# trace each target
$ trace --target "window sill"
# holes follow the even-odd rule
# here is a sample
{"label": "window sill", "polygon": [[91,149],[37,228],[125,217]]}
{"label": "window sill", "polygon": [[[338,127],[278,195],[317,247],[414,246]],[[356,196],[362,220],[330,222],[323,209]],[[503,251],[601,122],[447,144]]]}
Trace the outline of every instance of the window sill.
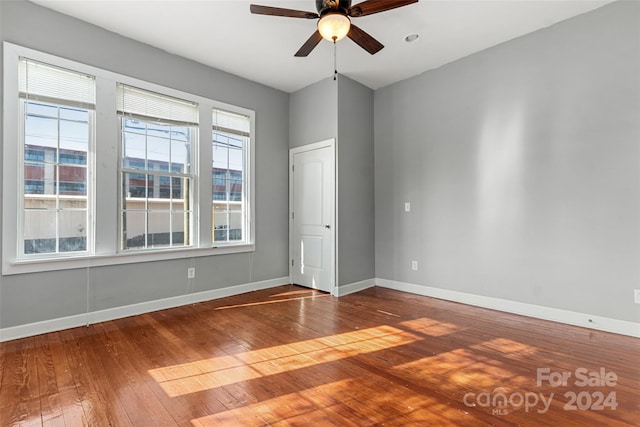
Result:
{"label": "window sill", "polygon": [[134,252],[104,255],[92,255],[62,258],[57,258],[30,260],[15,260],[11,262],[3,262],[2,275],[13,275],[31,273],[107,266],[170,260],[249,252],[255,251],[255,244],[242,244],[244,245],[223,246],[207,248],[160,249],[156,251]]}

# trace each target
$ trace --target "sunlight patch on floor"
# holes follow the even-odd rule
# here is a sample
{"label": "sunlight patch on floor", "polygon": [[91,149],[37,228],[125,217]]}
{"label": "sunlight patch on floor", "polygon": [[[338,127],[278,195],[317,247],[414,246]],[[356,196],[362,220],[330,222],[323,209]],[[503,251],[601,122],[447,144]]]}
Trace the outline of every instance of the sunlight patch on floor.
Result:
{"label": "sunlight patch on floor", "polygon": [[330,294],[314,294],[314,295],[302,297],[294,298],[288,298],[276,300],[264,301],[252,303],[248,303],[240,304],[218,307],[213,310],[224,310],[236,308],[256,306],[263,305],[302,300],[318,298],[323,298],[330,297]]}
{"label": "sunlight patch on floor", "polygon": [[[225,425],[276,425],[280,422],[284,425],[350,425],[350,420],[358,419],[358,414],[366,414],[367,424],[380,423],[392,421],[398,422],[404,416],[413,415],[427,409],[433,422],[433,412],[442,414],[456,410],[432,398],[418,394],[398,385],[389,383],[390,392],[397,398],[391,399],[375,391],[379,385],[374,379],[361,377],[329,382],[311,389],[307,389],[192,420],[191,422],[194,427]],[[376,408],[372,413],[371,408]]]}
{"label": "sunlight patch on floor", "polygon": [[424,317],[422,318],[400,322],[401,325],[419,333],[435,337],[449,335],[465,329],[457,325]]}
{"label": "sunlight patch on floor", "polygon": [[504,357],[513,360],[524,360],[531,359],[534,355],[538,359],[538,349],[537,347],[525,344],[504,338],[495,338],[470,346],[471,349],[480,350],[488,352],[498,352]]}
{"label": "sunlight patch on floor", "polygon": [[270,296],[270,298],[282,297],[294,295],[309,295],[314,296],[326,295],[318,291],[311,289],[303,289],[301,290],[297,290],[284,292],[275,294]]}
{"label": "sunlight patch on floor", "polygon": [[314,366],[350,357],[408,344],[422,339],[414,334],[386,325],[355,331],[326,337],[273,347],[160,368],[147,371],[171,398],[227,385]]}
{"label": "sunlight patch on floor", "polygon": [[[486,389],[492,387],[499,387],[507,385],[514,386],[525,385],[531,382],[531,378],[504,368],[505,363],[499,359],[506,357],[512,358],[514,354],[520,354],[519,359],[526,355],[530,356],[534,348],[514,341],[499,338],[471,346],[467,349],[459,349],[423,358],[391,368],[399,375],[409,376],[427,385],[443,387],[451,391],[470,388],[477,389]],[[481,351],[485,352],[484,357]]]}

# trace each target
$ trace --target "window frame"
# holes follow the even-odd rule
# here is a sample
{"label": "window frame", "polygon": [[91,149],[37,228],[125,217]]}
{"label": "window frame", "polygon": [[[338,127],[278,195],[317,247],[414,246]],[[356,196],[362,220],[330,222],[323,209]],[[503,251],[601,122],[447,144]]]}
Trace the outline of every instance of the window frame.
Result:
{"label": "window frame", "polygon": [[[199,126],[193,122],[197,122],[195,115],[199,113],[199,104],[158,93],[153,93],[138,87],[133,87],[118,83],[117,88],[119,98],[118,115],[119,142],[118,177],[119,208],[118,219],[119,251],[128,253],[171,248],[192,248],[196,242],[193,231],[194,227],[195,207],[194,187],[198,170],[197,154],[200,144]],[[188,171],[177,172],[173,169],[172,154],[174,140],[168,136],[169,156],[166,170],[156,170],[150,166],[149,149],[149,139],[165,139],[156,135],[149,135],[149,125],[163,127],[187,129],[189,134],[188,164]],[[157,195],[149,196],[149,183],[161,185],[162,178],[168,178],[170,190],[168,199],[169,209],[161,211],[169,214],[169,246],[149,246],[149,218],[154,212],[150,205],[166,199]],[[136,92],[144,98],[151,95],[156,106],[176,103],[186,105],[194,114],[187,123],[187,117],[161,117],[157,115],[149,115],[141,111],[136,114],[124,106],[127,94]],[[183,214],[187,211],[189,220],[187,228],[183,230],[183,237],[188,236],[188,243],[180,245],[173,246],[173,230],[174,198],[172,186],[175,179],[188,179],[188,187],[183,187]],[[144,214],[144,247],[127,247],[124,227],[126,214],[137,212]],[[128,196],[124,194],[125,175],[129,175],[129,185],[134,175],[141,175],[145,177],[145,197],[137,197],[139,203],[144,199],[144,209],[135,209],[125,208],[125,200]],[[130,163],[125,167],[125,134],[144,136],[144,159],[137,159],[135,164],[142,160],[142,168],[140,169]],[[129,121],[144,123],[145,132],[127,130],[125,124]],[[136,104],[136,108],[148,106]],[[160,115],[166,115],[167,110]]]}
{"label": "window frame", "polygon": [[[94,157],[91,153],[95,151],[95,114],[95,110],[88,110],[88,118],[89,136],[85,166],[86,174],[86,208],[87,212],[86,219],[87,223],[86,246],[84,251],[39,253],[29,254],[25,253],[25,238],[16,238],[17,249],[16,258],[20,261],[52,260],[69,258],[79,256],[87,256],[91,254],[94,243],[94,236],[95,227],[88,226],[94,222],[95,210],[95,180],[93,176],[95,169]],[[35,162],[26,159],[24,147],[26,142],[25,137],[24,121],[26,112],[25,106],[30,100],[19,98],[18,138],[19,144],[17,148],[18,156],[17,162],[19,170],[17,186],[18,205],[17,210],[18,219],[16,223],[18,232],[25,232],[24,220],[26,211],[25,206],[25,184],[29,181],[25,179],[25,171],[26,163]],[[59,169],[56,184],[55,198],[59,201],[62,194],[61,188],[64,181],[60,181]],[[62,163],[58,145],[55,161],[56,169],[70,164]],[[49,105],[55,105],[59,108],[65,105],[57,104],[50,102],[45,102]],[[61,118],[57,117],[58,123]],[[71,164],[74,168],[78,166]],[[57,223],[56,228],[61,224]]]}
{"label": "window frame", "polygon": [[[247,212],[253,204],[249,203],[250,195],[254,190],[247,185],[247,179],[244,175],[251,175],[253,170],[250,162],[251,158],[243,147],[242,158],[242,189],[240,200],[232,200],[232,186],[231,169],[227,169],[225,173],[225,193],[226,199],[220,200],[215,200],[213,188],[211,193],[212,199],[212,216],[215,209],[215,203],[221,204],[226,201],[227,207],[227,214],[232,202],[240,202],[241,210],[243,217],[242,231],[244,236],[251,231],[251,225],[249,219],[254,217],[248,215]],[[250,147],[246,148],[250,152],[254,151],[250,144],[253,140],[253,132],[254,128],[252,119],[250,116],[238,113],[239,112],[221,108],[214,108],[216,110],[240,116],[246,116],[249,120],[249,130],[245,136],[242,131],[224,130],[225,133],[229,133],[248,138]],[[221,247],[226,246],[232,246],[238,244],[235,240],[229,239],[230,227],[226,228],[227,240],[223,241],[215,241],[215,230],[213,217],[211,223],[212,231],[212,240],[214,240],[214,245]],[[215,168],[211,167],[210,182],[215,186]],[[220,126],[213,125],[211,134],[213,137],[213,132],[222,130]],[[213,138],[210,142],[212,150],[214,143]],[[230,217],[227,216],[227,227],[230,222]],[[248,238],[244,237],[242,242]],[[211,158],[213,164],[213,155]]]}
{"label": "window frame", "polygon": [[[255,111],[126,76],[3,41],[3,149],[2,274],[7,275],[187,258],[255,251]],[[94,214],[89,225],[92,241],[85,254],[75,253],[52,257],[21,257],[17,224],[20,219],[20,199],[23,195],[20,158],[25,147],[11,142],[20,140],[22,132],[20,121],[20,102],[18,84],[18,60],[20,56],[95,76],[96,80],[96,106],[94,113],[93,151],[87,160],[89,179],[88,187],[93,187],[93,197],[89,196],[89,207]],[[116,87],[118,83],[137,87],[165,95],[196,102],[199,106],[199,117],[197,149],[194,150],[193,213],[192,225],[193,245],[188,247],[157,248],[131,251],[119,251],[119,140],[119,119],[116,109]],[[247,172],[244,181],[247,205],[244,220],[246,227],[246,238],[239,243],[214,244],[212,237],[212,185],[211,142],[207,136],[211,134],[213,108],[248,116],[250,120],[250,136],[246,154]]]}

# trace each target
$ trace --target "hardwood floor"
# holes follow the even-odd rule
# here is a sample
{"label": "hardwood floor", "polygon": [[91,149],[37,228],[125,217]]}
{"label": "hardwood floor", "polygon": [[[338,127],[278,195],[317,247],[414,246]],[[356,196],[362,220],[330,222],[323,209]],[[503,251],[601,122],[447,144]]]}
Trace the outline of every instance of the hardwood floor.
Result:
{"label": "hardwood floor", "polygon": [[4,343],[0,343],[0,425],[5,426],[90,426],[327,425],[352,426],[374,425],[423,426],[640,426],[640,339],[564,325],[378,288],[339,298],[294,286],[281,287]]}

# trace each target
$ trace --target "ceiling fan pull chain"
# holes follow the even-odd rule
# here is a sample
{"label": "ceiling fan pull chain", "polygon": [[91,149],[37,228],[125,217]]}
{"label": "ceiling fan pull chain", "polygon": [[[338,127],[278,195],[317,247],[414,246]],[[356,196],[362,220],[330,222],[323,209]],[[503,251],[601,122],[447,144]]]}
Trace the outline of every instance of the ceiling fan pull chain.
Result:
{"label": "ceiling fan pull chain", "polygon": [[337,48],[336,37],[333,38],[334,52],[334,76],[333,80],[336,81],[338,72],[337,71]]}

